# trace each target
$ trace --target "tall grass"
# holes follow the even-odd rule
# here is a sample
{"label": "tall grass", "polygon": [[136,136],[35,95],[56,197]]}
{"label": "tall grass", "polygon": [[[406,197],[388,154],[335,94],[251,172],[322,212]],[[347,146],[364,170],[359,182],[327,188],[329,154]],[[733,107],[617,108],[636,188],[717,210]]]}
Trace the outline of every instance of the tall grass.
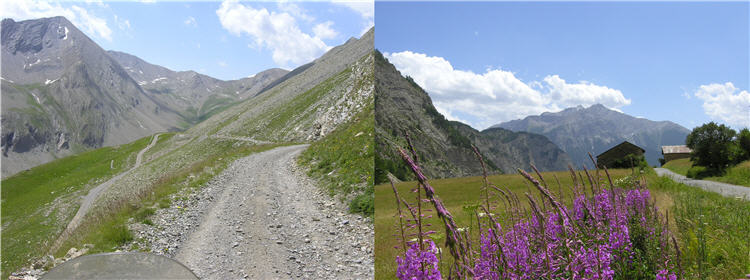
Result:
{"label": "tall grass", "polygon": [[674,204],[670,212],[676,225],[676,234],[683,252],[682,261],[686,278],[695,279],[733,279],[742,278],[746,273],[750,273],[750,202],[739,199],[723,197],[719,194],[707,191],[677,183],[666,177],[652,177],[650,181],[650,188],[656,192],[669,193]]}
{"label": "tall grass", "polygon": [[[592,174],[584,169],[586,177],[571,170],[573,181],[572,209],[561,203],[539,172],[536,178],[519,169],[519,173],[531,183],[539,195],[526,194],[523,200],[507,189],[493,185],[488,179],[485,172],[481,194],[481,202],[472,208],[477,221],[476,228],[481,240],[475,243],[468,232],[468,227],[459,227],[450,212],[422,173],[413,148],[410,156],[405,150],[399,149],[401,156],[414,173],[419,183],[416,200],[412,203],[403,200],[393,186],[397,203],[409,211],[399,210],[399,224],[396,236],[400,236],[403,255],[396,258],[397,266],[396,275],[401,279],[441,279],[440,260],[441,253],[429,236],[439,232],[426,229],[422,202],[429,202],[443,226],[439,234],[444,234],[446,247],[453,259],[445,276],[449,278],[507,279],[674,279],[682,274],[679,249],[667,225],[667,220],[659,213],[642,181],[633,179],[622,182],[616,187],[608,173],[606,177],[599,177],[599,172]],[[510,226],[504,227],[497,219],[510,220]],[[505,207],[502,217],[495,207]],[[523,208],[520,201],[526,201],[530,207]],[[474,149],[482,164],[481,155]],[[423,191],[426,199],[420,198]]]}

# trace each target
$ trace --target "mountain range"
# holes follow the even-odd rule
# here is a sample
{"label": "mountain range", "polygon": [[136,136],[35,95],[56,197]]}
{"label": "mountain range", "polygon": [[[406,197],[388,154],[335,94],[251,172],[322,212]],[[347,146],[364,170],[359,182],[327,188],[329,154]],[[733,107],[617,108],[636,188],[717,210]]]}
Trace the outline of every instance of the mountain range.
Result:
{"label": "mountain range", "polygon": [[398,147],[406,147],[405,135],[408,133],[417,152],[420,164],[427,176],[431,178],[459,177],[481,175],[482,169],[472,150],[472,144],[478,148],[491,172],[515,172],[516,168],[528,169],[533,163],[541,170],[564,170],[570,161],[566,153],[544,136],[531,133],[519,133],[504,129],[492,129],[478,131],[462,123],[448,120],[435,109],[428,94],[410,78],[402,76],[398,70],[378,52],[375,61],[375,109],[376,175],[376,181],[381,182],[386,181],[385,176],[390,173],[401,179],[410,179],[410,174],[397,152]]}
{"label": "mountain range", "polygon": [[223,81],[191,71],[176,72],[144,61],[132,55],[113,51],[105,51],[64,17],[53,17],[15,22],[11,19],[2,19],[2,161],[2,176],[6,177],[22,170],[62,157],[98,147],[123,144],[156,132],[182,130],[239,101],[254,96],[288,72],[281,69],[270,69],[250,77],[232,81]]}
{"label": "mountain range", "polygon": [[670,121],[653,121],[643,118],[638,118],[607,108],[599,103],[588,107],[579,106],[552,113],[547,112],[537,116],[529,116],[523,119],[500,123],[492,127],[539,134],[544,135],[561,148],[571,157],[577,168],[585,164],[590,169],[592,165],[587,153],[595,156],[624,141],[628,141],[646,150],[645,156],[650,165],[656,165],[661,155],[661,145],[683,145],[690,130]]}

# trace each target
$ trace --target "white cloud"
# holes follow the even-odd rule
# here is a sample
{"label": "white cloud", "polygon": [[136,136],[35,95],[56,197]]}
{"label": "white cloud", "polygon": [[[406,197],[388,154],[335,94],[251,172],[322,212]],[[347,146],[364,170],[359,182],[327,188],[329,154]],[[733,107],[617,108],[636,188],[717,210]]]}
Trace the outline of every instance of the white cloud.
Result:
{"label": "white cloud", "polygon": [[197,27],[197,22],[195,18],[191,16],[189,16],[185,21],[184,19],[184,24],[188,26],[195,27]]}
{"label": "white cloud", "polygon": [[335,38],[338,34],[338,32],[332,29],[331,26],[334,23],[331,21],[326,21],[326,22],[318,24],[314,26],[313,31],[316,37],[323,39],[330,39]]}
{"label": "white cloud", "polygon": [[547,85],[549,92],[548,97],[556,102],[557,105],[564,107],[570,107],[585,104],[589,105],[599,103],[605,105],[611,105],[611,107],[618,107],[631,104],[630,100],[624,97],[621,91],[583,81],[574,84],[568,83],[557,75],[546,76],[543,80]]}
{"label": "white cloud", "polygon": [[279,66],[298,65],[309,62],[319,56],[330,48],[318,36],[312,36],[301,31],[294,17],[288,13],[269,12],[266,8],[256,9],[249,5],[245,5],[229,0],[223,2],[216,12],[223,27],[231,33],[238,36],[245,34],[253,38],[256,46],[269,48],[272,52],[272,58]]}
{"label": "white cloud", "polygon": [[0,17],[5,18],[12,18],[15,20],[23,20],[41,18],[46,17],[63,16],[69,20],[77,27],[90,36],[96,36],[111,41],[112,30],[107,26],[107,21],[90,13],[85,9],[75,5],[68,8],[63,7],[58,3],[50,3],[45,1],[29,0],[19,0],[17,1],[0,1]]}
{"label": "white cloud", "polygon": [[721,121],[735,127],[750,127],[750,93],[746,90],[741,91],[730,82],[722,84],[714,83],[707,85],[702,85],[696,90],[695,95],[697,98],[703,100],[703,108],[705,113],[714,120]]}
{"label": "white cloud", "polygon": [[616,110],[620,107],[630,104],[631,100],[624,97],[622,93],[618,90],[583,81],[576,83],[568,83],[557,75],[546,76],[542,81],[523,82],[514,73],[500,69],[488,69],[485,73],[479,74],[468,71],[454,69],[450,62],[441,57],[434,57],[408,51],[384,54],[402,74],[410,76],[429,93],[437,109],[445,114],[446,118],[462,121],[454,116],[461,114],[474,128],[483,129],[498,123],[541,113],[561,110],[565,108],[580,105],[588,106],[599,103]]}
{"label": "white cloud", "polygon": [[123,19],[119,18],[116,14],[112,17],[114,17],[114,20],[117,25],[119,29],[123,30],[127,30],[131,29],[131,25],[129,20],[127,19]]}
{"label": "white cloud", "polygon": [[359,13],[362,18],[367,19],[374,19],[374,1],[370,0],[335,0],[331,3],[342,5],[347,7]]}
{"label": "white cloud", "polygon": [[374,26],[374,0],[333,0],[332,3],[344,6],[349,8],[353,10],[359,14],[363,21],[363,28],[360,35],[365,33]]}
{"label": "white cloud", "polygon": [[297,4],[288,2],[289,1],[281,0],[283,1],[278,2],[277,6],[281,11],[286,12],[290,14],[296,18],[301,19],[308,22],[312,22],[315,21],[315,17],[308,15],[304,9],[300,8]]}
{"label": "white cloud", "polygon": [[229,65],[224,61],[219,61],[218,64],[220,67],[225,67]]}

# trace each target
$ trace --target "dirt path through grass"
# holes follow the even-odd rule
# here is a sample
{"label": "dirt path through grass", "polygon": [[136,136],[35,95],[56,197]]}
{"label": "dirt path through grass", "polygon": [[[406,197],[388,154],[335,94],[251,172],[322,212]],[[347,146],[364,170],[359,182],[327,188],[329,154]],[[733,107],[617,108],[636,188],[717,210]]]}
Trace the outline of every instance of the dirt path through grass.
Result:
{"label": "dirt path through grass", "polygon": [[746,200],[750,200],[750,188],[747,187],[712,181],[691,179],[664,168],[655,168],[656,173],[660,176],[667,176],[680,183],[701,188],[708,191],[715,192],[727,197],[741,197]]}
{"label": "dirt path through grass", "polygon": [[120,179],[133,170],[141,166],[143,155],[158,142],[159,134],[155,134],[150,144],[140,151],[137,155],[135,165],[130,169],[119,174],[90,190],[88,194],[84,197],[80,207],[73,218],[68,224],[66,228],[51,248],[50,252],[55,252],[67,238],[80,224],[83,218],[88,212],[91,207],[101,193],[112,185],[116,181]]}
{"label": "dirt path through grass", "polygon": [[[281,279],[298,278],[321,279],[372,279],[374,271],[372,261],[372,227],[354,214],[348,214],[317,187],[295,164],[295,159],[308,145],[283,146],[234,161],[227,169],[201,189],[210,193],[198,195],[211,202],[202,209],[186,208],[184,216],[190,216],[197,212],[202,213],[196,222],[200,225],[192,232],[184,232],[188,237],[180,244],[175,258],[187,266],[203,279]],[[175,226],[184,223],[179,220],[170,223]]]}

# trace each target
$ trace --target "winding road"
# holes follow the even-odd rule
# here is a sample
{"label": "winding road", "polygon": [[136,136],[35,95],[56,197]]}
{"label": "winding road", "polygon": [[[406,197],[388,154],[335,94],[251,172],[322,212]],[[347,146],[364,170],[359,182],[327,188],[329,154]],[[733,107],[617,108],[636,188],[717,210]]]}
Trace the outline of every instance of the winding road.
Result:
{"label": "winding road", "polygon": [[660,176],[667,176],[677,182],[701,188],[708,191],[715,192],[727,197],[741,197],[746,200],[750,200],[750,187],[739,186],[730,184],[712,181],[691,179],[664,168],[655,168],[656,173]]}
{"label": "winding road", "polygon": [[212,202],[198,220],[199,226],[192,232],[188,232],[175,257],[203,279],[279,279],[300,278],[323,279],[370,279],[374,276],[371,262],[372,252],[361,248],[371,248],[373,237],[370,233],[362,234],[360,230],[368,225],[328,203],[319,189],[297,166],[295,159],[309,145],[294,145],[281,147],[248,156],[234,162],[203,189],[212,191]]}
{"label": "winding road", "polygon": [[160,134],[155,134],[150,144],[139,152],[136,157],[136,162],[132,168],[117,175],[90,190],[88,194],[84,198],[76,214],[68,224],[66,228],[61,235],[55,242],[51,248],[51,252],[56,251],[62,243],[80,224],[82,219],[88,212],[93,204],[101,193],[112,185],[116,181],[120,179],[135,169],[142,165],[143,155],[157,143]]}

